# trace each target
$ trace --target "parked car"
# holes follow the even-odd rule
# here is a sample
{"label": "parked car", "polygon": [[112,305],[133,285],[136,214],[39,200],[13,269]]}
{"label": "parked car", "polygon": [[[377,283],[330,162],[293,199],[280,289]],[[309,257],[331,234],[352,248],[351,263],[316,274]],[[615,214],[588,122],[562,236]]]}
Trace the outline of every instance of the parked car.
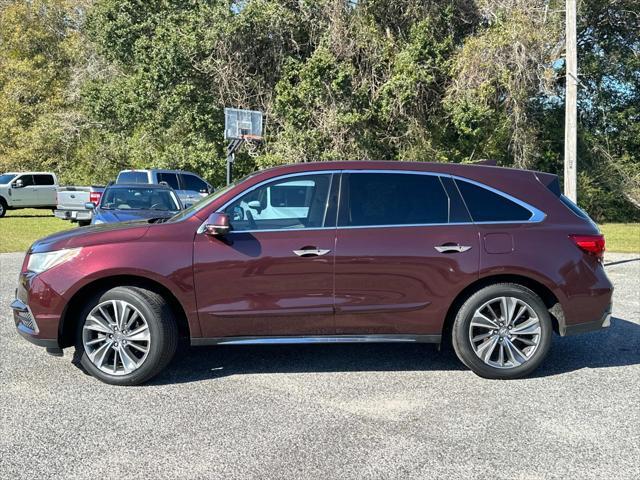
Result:
{"label": "parked car", "polygon": [[58,182],[55,174],[48,172],[8,172],[0,175],[0,217],[4,216],[8,210],[26,208],[31,208],[54,209],[56,205],[56,194]]}
{"label": "parked car", "polygon": [[93,213],[92,224],[96,225],[101,224],[137,220],[164,219],[171,217],[182,209],[182,204],[172,188],[164,185],[116,184],[107,187],[98,205],[92,202],[87,203],[85,207]]}
{"label": "parked car", "polygon": [[58,218],[77,222],[81,226],[85,226],[90,224],[92,219],[92,210],[85,209],[86,204],[91,203],[98,204],[104,190],[104,186],[79,186],[59,187],[57,195],[57,207],[53,214]]}
{"label": "parked car", "polygon": [[157,184],[164,183],[174,189],[182,202],[186,205],[196,203],[213,191],[212,186],[200,177],[194,173],[177,170],[148,169],[150,170],[123,170],[117,175],[116,183],[142,183]]}
{"label": "parked car", "polygon": [[366,161],[299,164],[262,171],[219,191],[162,223],[137,222],[89,227],[55,234],[33,243],[24,262],[13,307],[16,327],[25,338],[55,354],[74,344],[83,368],[104,382],[121,385],[142,383],[160,372],[171,360],[180,336],[188,337],[192,345],[346,342],[441,342],[450,338],[460,361],[480,376],[506,380],[530,374],[546,357],[554,330],[562,336],[597,330],[610,325],[612,288],[603,268],[604,239],[588,216],[560,193],[558,177],[546,173],[473,165]]}

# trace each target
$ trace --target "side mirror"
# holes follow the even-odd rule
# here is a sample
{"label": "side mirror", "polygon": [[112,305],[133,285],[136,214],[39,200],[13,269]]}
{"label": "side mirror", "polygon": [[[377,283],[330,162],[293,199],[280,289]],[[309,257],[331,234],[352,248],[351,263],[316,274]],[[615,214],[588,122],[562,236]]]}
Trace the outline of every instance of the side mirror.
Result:
{"label": "side mirror", "polygon": [[96,204],[93,202],[88,202],[84,204],[85,209],[90,210],[92,210],[96,208]]}
{"label": "side mirror", "polygon": [[23,180],[21,179],[19,179],[14,182],[13,181],[12,187],[15,188],[23,188],[24,186]]}
{"label": "side mirror", "polygon": [[247,203],[247,206],[252,209],[256,211],[259,215],[263,210],[261,202],[257,200],[255,200]]}
{"label": "side mirror", "polygon": [[225,213],[219,212],[215,212],[210,215],[205,224],[205,234],[213,236],[223,236],[227,234],[230,230],[230,225],[229,216]]}
{"label": "side mirror", "polygon": [[183,209],[187,209],[191,207],[192,205],[193,207],[193,203],[184,203],[183,205]]}

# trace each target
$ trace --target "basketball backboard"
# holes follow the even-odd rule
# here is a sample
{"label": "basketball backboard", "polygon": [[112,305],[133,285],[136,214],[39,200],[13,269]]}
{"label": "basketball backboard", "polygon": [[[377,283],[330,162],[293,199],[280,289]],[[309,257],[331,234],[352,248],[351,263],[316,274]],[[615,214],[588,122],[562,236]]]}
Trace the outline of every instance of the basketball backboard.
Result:
{"label": "basketball backboard", "polygon": [[225,139],[230,140],[261,140],[263,136],[263,124],[262,120],[263,114],[259,111],[247,110],[231,108],[224,108],[225,118]]}

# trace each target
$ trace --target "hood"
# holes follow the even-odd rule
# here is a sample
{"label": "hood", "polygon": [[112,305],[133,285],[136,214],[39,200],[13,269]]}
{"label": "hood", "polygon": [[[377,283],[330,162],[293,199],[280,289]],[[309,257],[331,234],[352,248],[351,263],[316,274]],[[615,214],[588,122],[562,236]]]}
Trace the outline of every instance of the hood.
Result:
{"label": "hood", "polygon": [[136,222],[116,223],[74,228],[66,231],[60,232],[38,240],[34,242],[29,251],[31,253],[38,253],[68,248],[73,248],[112,243],[117,243],[134,241],[142,237],[151,226],[146,220]]}
{"label": "hood", "polygon": [[146,220],[154,218],[170,218],[178,212],[169,211],[147,210],[108,210],[99,208],[94,211],[94,223],[98,222],[107,224],[119,222],[123,222],[139,220]]}

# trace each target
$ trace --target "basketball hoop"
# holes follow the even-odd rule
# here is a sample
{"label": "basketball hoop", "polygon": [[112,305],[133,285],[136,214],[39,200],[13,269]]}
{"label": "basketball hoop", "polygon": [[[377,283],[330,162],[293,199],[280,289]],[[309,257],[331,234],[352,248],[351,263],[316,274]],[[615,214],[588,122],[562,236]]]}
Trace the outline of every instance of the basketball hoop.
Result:
{"label": "basketball hoop", "polygon": [[227,185],[231,183],[232,165],[235,158],[235,152],[238,151],[243,144],[247,145],[248,154],[253,157],[258,155],[257,147],[263,140],[263,114],[259,111],[230,108],[224,108],[225,120],[225,139],[230,141],[227,148]]}

